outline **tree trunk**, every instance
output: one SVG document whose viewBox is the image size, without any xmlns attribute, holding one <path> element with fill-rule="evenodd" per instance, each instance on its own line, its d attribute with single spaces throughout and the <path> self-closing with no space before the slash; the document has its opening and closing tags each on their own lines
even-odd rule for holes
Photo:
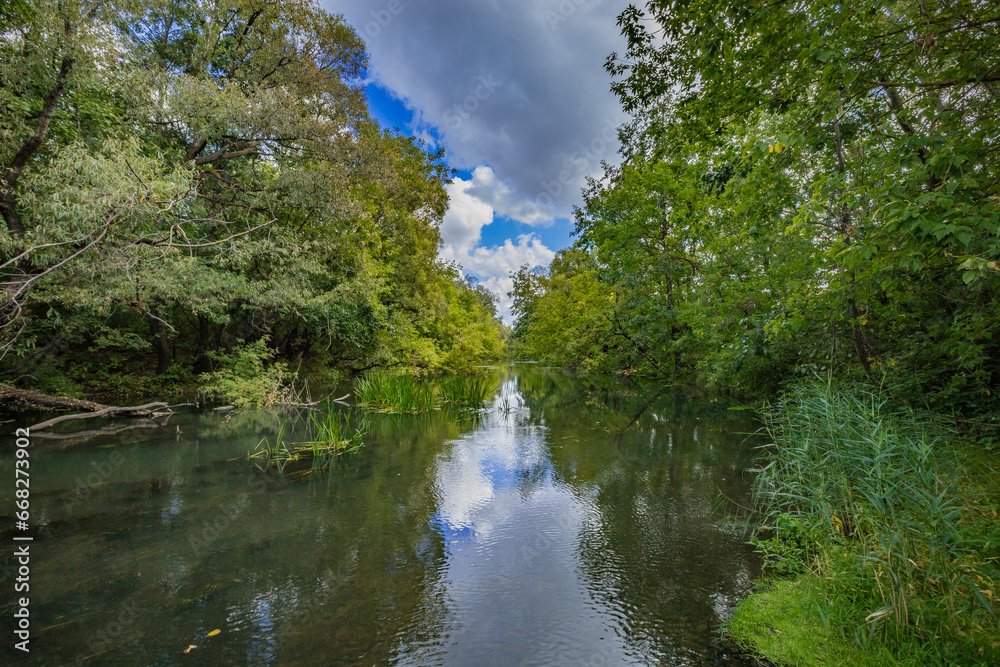
<svg viewBox="0 0 1000 667">
<path fill-rule="evenodd" d="M 155 318 L 151 318 L 150 325 L 154 349 L 157 355 L 157 374 L 161 375 L 167 372 L 171 366 L 172 356 L 170 342 L 163 321 Z"/>
<path fill-rule="evenodd" d="M 210 345 L 211 329 L 209 321 L 202 315 L 198 315 L 198 331 L 196 356 L 193 368 L 194 374 L 200 374 L 208 372 L 212 369 L 207 353 Z"/>
</svg>

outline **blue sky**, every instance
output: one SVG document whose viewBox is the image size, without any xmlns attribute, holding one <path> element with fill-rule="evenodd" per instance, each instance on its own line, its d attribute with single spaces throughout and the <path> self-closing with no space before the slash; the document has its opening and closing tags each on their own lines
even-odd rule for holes
<svg viewBox="0 0 1000 667">
<path fill-rule="evenodd" d="M 545 246 L 556 251 L 572 245 L 574 224 L 571 219 L 563 216 L 554 217 L 552 222 L 546 225 L 530 225 L 502 215 L 494 214 L 492 223 L 482 228 L 481 232 L 480 245 L 486 247 L 502 246 L 507 239 L 515 239 L 519 236 L 533 234 L 539 238 Z M 371 82 L 365 87 L 372 116 L 386 127 L 397 128 L 407 134 L 415 134 L 409 129 L 415 126 L 414 113 L 406 105 L 377 83 Z M 465 169 L 457 169 L 456 178 L 470 180 L 473 176 L 472 171 Z M 430 128 L 426 131 L 433 139 L 440 146 L 441 140 L 434 128 Z M 477 275 L 481 280 L 486 276 Z"/>
<path fill-rule="evenodd" d="M 627 4 L 625 0 L 400 0 L 322 0 L 326 10 L 342 14 L 366 41 L 370 57 L 367 91 L 372 113 L 382 124 L 446 149 L 446 160 L 458 173 L 448 189 L 451 204 L 441 224 L 441 258 L 456 262 L 500 297 L 500 311 L 509 324 L 510 273 L 525 265 L 546 266 L 557 251 L 572 244 L 572 207 L 582 202 L 580 192 L 588 175 L 600 175 L 602 161 L 615 162 L 618 146 L 615 128 L 626 120 L 609 88 L 610 80 L 602 67 L 609 53 L 624 50 L 615 18 Z"/>
</svg>

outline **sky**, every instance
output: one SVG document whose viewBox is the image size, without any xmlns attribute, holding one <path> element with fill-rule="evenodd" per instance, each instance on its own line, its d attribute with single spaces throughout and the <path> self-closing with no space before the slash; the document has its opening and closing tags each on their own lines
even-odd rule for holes
<svg viewBox="0 0 1000 667">
<path fill-rule="evenodd" d="M 602 67 L 608 54 L 625 50 L 615 18 L 629 3 L 619 0 L 321 0 L 326 10 L 342 14 L 366 41 L 370 57 L 367 91 L 373 116 L 385 125 L 423 139 L 432 147 L 445 147 L 447 163 L 459 172 L 447 187 L 451 204 L 441 224 L 441 258 L 455 262 L 500 297 L 500 313 L 510 325 L 510 273 L 524 265 L 547 266 L 556 252 L 572 244 L 572 207 L 581 204 L 585 177 L 601 173 L 601 160 L 616 162 L 618 145 L 615 128 L 626 120 L 609 88 L 611 79 Z"/>
</svg>

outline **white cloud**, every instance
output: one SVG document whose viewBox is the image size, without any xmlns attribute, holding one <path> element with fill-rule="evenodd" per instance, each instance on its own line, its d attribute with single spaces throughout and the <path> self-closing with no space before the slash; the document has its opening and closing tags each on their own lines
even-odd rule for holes
<svg viewBox="0 0 1000 667">
<path fill-rule="evenodd" d="M 577 204 L 587 175 L 600 172 L 600 160 L 615 161 L 618 144 L 614 128 L 624 121 L 618 101 L 610 91 L 610 78 L 602 66 L 611 51 L 623 52 L 624 40 L 615 21 L 629 0 L 507 0 L 500 2 L 381 0 L 323 0 L 329 10 L 342 13 L 368 43 L 372 78 L 399 97 L 414 114 L 413 134 L 434 127 L 453 165 L 467 170 L 488 163 L 504 189 L 494 189 L 497 199 L 480 196 L 502 214 L 533 225 L 548 217 L 569 217 L 572 205 Z"/>
<path fill-rule="evenodd" d="M 445 249 L 449 249 L 453 255 L 464 256 L 479 243 L 482 228 L 493 222 L 494 210 L 490 204 L 468 193 L 474 184 L 474 180 L 466 181 L 456 177 L 446 188 L 449 198 L 449 207 L 442 221 L 440 229 Z"/>
<path fill-rule="evenodd" d="M 447 188 L 452 202 L 440 228 L 444 242 L 441 257 L 458 262 L 500 297 L 500 311 L 510 323 L 509 273 L 522 265 L 547 265 L 556 254 L 533 235 L 523 235 L 492 248 L 480 247 L 482 229 L 498 215 L 530 225 L 547 225 L 557 218 L 568 218 L 588 175 L 600 174 L 602 160 L 615 161 L 618 147 L 615 128 L 626 120 L 610 88 L 610 78 L 602 66 L 611 51 L 623 52 L 624 42 L 615 19 L 631 0 L 506 0 L 499 2 L 381 0 L 321 0 L 330 11 L 342 13 L 366 41 L 370 55 L 370 77 L 403 102 L 414 115 L 407 127 L 415 137 L 439 138 L 451 166 L 473 171 L 471 180 L 458 179 Z"/>
<path fill-rule="evenodd" d="M 492 171 L 486 167 L 476 168 L 471 180 L 455 179 L 447 188 L 451 203 L 440 227 L 443 243 L 440 254 L 443 259 L 459 263 L 466 271 L 478 277 L 483 285 L 499 296 L 499 311 L 505 322 L 511 323 L 510 309 L 512 302 L 507 294 L 514 286 L 509 274 L 525 264 L 532 266 L 548 266 L 556 253 L 544 245 L 541 240 L 532 234 L 524 234 L 517 237 L 516 242 L 508 239 L 501 245 L 493 247 L 480 247 L 481 229 L 492 222 L 499 211 L 472 193 L 477 192 L 491 196 L 497 193 Z"/>
</svg>

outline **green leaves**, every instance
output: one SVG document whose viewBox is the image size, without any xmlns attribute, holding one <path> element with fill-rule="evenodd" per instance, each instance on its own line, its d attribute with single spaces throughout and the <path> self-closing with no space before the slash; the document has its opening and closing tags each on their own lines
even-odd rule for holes
<svg viewBox="0 0 1000 667">
<path fill-rule="evenodd" d="M 75 52 L 74 68 L 54 112 L 50 130 L 25 169 L 13 196 L 26 229 L 22 242 L 5 233 L 0 239 L 3 262 L 24 252 L 36 276 L 20 314 L 54 310 L 78 332 L 68 356 L 85 356 L 94 346 L 141 362 L 142 354 L 173 355 L 203 372 L 211 366 L 209 351 L 270 340 L 275 357 L 362 368 L 381 365 L 466 366 L 503 353 L 503 330 L 490 300 L 437 261 L 438 225 L 448 203 L 443 184 L 450 174 L 439 151 L 429 151 L 421 142 L 378 127 L 369 117 L 362 90 L 367 56 L 357 31 L 310 0 L 284 2 L 163 0 L 83 5 L 41 1 L 24 28 L 0 36 L 0 167 L 7 168 L 26 140 L 57 81 L 61 56 Z M 29 324 L 25 332 L 31 341 L 41 325 Z"/>
</svg>

